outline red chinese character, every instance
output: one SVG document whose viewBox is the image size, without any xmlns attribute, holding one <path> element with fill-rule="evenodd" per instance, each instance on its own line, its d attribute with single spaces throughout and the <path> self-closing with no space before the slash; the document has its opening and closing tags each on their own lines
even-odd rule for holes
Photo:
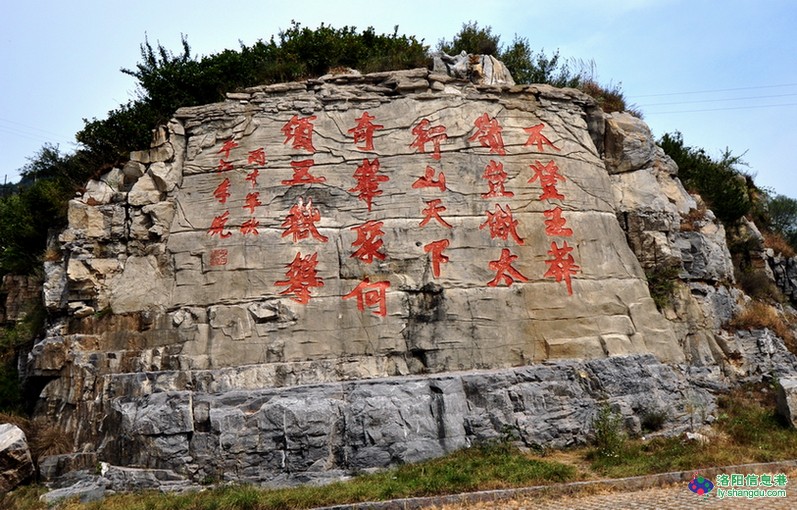
<svg viewBox="0 0 797 510">
<path fill-rule="evenodd" d="M 255 208 L 262 205 L 259 199 L 259 192 L 251 192 L 247 194 L 245 200 L 245 204 L 242 208 L 250 210 L 250 214 L 255 214 Z"/>
<path fill-rule="evenodd" d="M 386 289 L 390 287 L 389 281 L 383 281 L 371 283 L 367 277 L 361 282 L 349 293 L 343 296 L 342 299 L 350 299 L 356 296 L 358 310 L 363 311 L 366 306 L 370 308 L 375 306 L 379 308 L 371 313 L 375 315 L 385 317 L 387 312 L 386 309 Z"/>
<path fill-rule="evenodd" d="M 431 123 L 428 119 L 423 119 L 410 131 L 417 137 L 410 145 L 410 147 L 415 147 L 422 153 L 426 153 L 425 144 L 432 143 L 434 148 L 432 158 L 437 160 L 441 159 L 440 148 L 440 144 L 447 139 L 446 130 L 446 126 L 441 126 L 429 127 Z"/>
<path fill-rule="evenodd" d="M 225 141 L 222 147 L 218 152 L 218 154 L 224 154 L 223 159 L 229 159 L 231 150 L 239 146 L 233 139 L 228 139 L 230 140 Z"/>
<path fill-rule="evenodd" d="M 448 247 L 450 243 L 448 239 L 441 239 L 443 240 L 434 241 L 429 243 L 424 246 L 424 252 L 430 253 L 434 278 L 439 278 L 440 274 L 440 264 L 449 262 L 449 258 L 441 253 Z"/>
<path fill-rule="evenodd" d="M 556 242 L 551 242 L 551 250 L 546 253 L 554 258 L 550 260 L 545 260 L 545 263 L 549 265 L 549 268 L 544 275 L 546 277 L 554 277 L 558 283 L 565 279 L 568 295 L 572 295 L 571 276 L 577 273 L 580 267 L 574 264 L 574 258 L 570 253 L 573 249 L 564 240 L 562 248 L 557 246 Z"/>
<path fill-rule="evenodd" d="M 373 134 L 375 130 L 384 129 L 384 125 L 374 125 L 371 121 L 376 119 L 367 112 L 364 112 L 361 117 L 357 119 L 357 125 L 353 128 L 348 130 L 348 132 L 353 134 L 355 144 L 364 141 L 366 146 L 360 147 L 358 145 L 357 149 L 364 151 L 371 151 L 374 149 L 373 142 Z"/>
<path fill-rule="evenodd" d="M 247 175 L 245 179 L 247 181 L 251 183 L 253 189 L 254 188 L 258 185 L 258 184 L 257 180 L 259 176 L 259 169 L 255 169 Z"/>
<path fill-rule="evenodd" d="M 495 204 L 494 212 L 486 211 L 487 219 L 479 228 L 482 229 L 489 227 L 491 239 L 500 238 L 506 241 L 510 235 L 518 245 L 524 245 L 524 240 L 520 238 L 516 230 L 519 222 L 513 218 L 512 212 L 510 207 L 506 204 L 506 212 L 499 204 Z"/>
<path fill-rule="evenodd" d="M 352 244 L 353 247 L 358 246 L 360 247 L 350 256 L 359 259 L 369 264 L 373 262 L 374 258 L 381 260 L 385 259 L 386 255 L 379 251 L 383 246 L 383 241 L 379 238 L 385 234 L 381 229 L 384 223 L 380 221 L 375 221 L 371 220 L 362 225 L 351 228 L 357 231 L 357 238 Z"/>
<path fill-rule="evenodd" d="M 560 194 L 556 187 L 556 181 L 566 181 L 563 175 L 558 174 L 559 169 L 555 162 L 551 161 L 544 165 L 538 161 L 529 166 L 534 170 L 534 175 L 527 181 L 531 183 L 539 179 L 542 187 L 542 193 L 539 198 L 540 200 L 551 199 L 563 200 L 565 196 Z"/>
<path fill-rule="evenodd" d="M 241 224 L 240 230 L 243 235 L 251 234 L 259 235 L 257 228 L 259 225 L 259 221 L 254 218 L 252 218 Z"/>
<path fill-rule="evenodd" d="M 317 120 L 316 116 L 305 117 L 300 119 L 296 114 L 280 129 L 286 137 L 283 143 L 286 144 L 293 138 L 292 147 L 295 149 L 303 149 L 311 153 L 315 152 L 315 148 L 312 143 L 313 127 L 312 121 Z"/>
<path fill-rule="evenodd" d="M 497 119 L 489 117 L 487 113 L 483 113 L 474 123 L 478 131 L 467 140 L 470 141 L 478 140 L 483 147 L 490 147 L 490 153 L 495 153 L 501 155 L 505 155 L 506 153 L 502 136 L 502 128 Z"/>
<path fill-rule="evenodd" d="M 231 196 L 229 190 L 230 186 L 230 182 L 229 178 L 225 178 L 214 191 L 213 194 L 214 196 L 220 203 L 225 204 L 227 199 Z"/>
<path fill-rule="evenodd" d="M 488 267 L 492 270 L 496 271 L 496 275 L 494 279 L 487 283 L 488 286 L 496 286 L 503 280 L 509 287 L 514 281 L 523 282 L 528 282 L 527 278 L 510 264 L 519 257 L 510 253 L 510 249 L 504 248 L 499 259 L 495 261 L 490 261 Z"/>
<path fill-rule="evenodd" d="M 419 178 L 413 183 L 412 188 L 416 189 L 423 188 L 437 188 L 442 192 L 446 192 L 446 181 L 444 173 L 440 171 L 436 180 L 434 178 L 435 170 L 428 165 L 425 170 L 425 175 Z"/>
<path fill-rule="evenodd" d="M 291 161 L 290 163 L 294 173 L 292 179 L 288 180 L 283 180 L 280 182 L 284 185 L 298 185 L 318 183 L 322 183 L 326 181 L 326 177 L 316 177 L 310 174 L 310 168 L 314 165 L 314 161 L 310 159 L 306 160 L 298 161 Z"/>
<path fill-rule="evenodd" d="M 293 261 L 287 265 L 286 280 L 275 282 L 275 285 L 288 287 L 279 294 L 282 295 L 293 294 L 292 299 L 302 304 L 307 304 L 311 297 L 311 289 L 315 287 L 323 287 L 324 283 L 322 279 L 317 276 L 317 252 L 302 258 L 301 253 L 297 253 Z"/>
<path fill-rule="evenodd" d="M 544 211 L 543 213 L 545 217 L 549 218 L 544 221 L 546 226 L 545 233 L 549 236 L 560 236 L 567 237 L 572 236 L 573 232 L 571 228 L 565 228 L 566 219 L 561 216 L 563 211 L 559 206 L 558 206 L 553 209 Z"/>
<path fill-rule="evenodd" d="M 380 164 L 378 158 L 370 162 L 364 158 L 362 163 L 356 170 L 353 175 L 359 184 L 353 188 L 349 189 L 349 192 L 359 192 L 358 198 L 366 203 L 369 211 L 371 211 L 372 203 L 373 198 L 382 194 L 383 190 L 379 190 L 379 183 L 388 181 L 389 177 L 385 175 L 378 175 Z"/>
<path fill-rule="evenodd" d="M 225 211 L 222 215 L 216 216 L 213 220 L 211 226 L 208 231 L 209 235 L 218 235 L 222 239 L 230 237 L 233 234 L 230 232 L 224 232 L 225 227 L 226 229 L 226 224 L 229 219 L 229 211 Z"/>
<path fill-rule="evenodd" d="M 425 216 L 418 226 L 423 227 L 432 219 L 436 219 L 442 226 L 449 228 L 453 227 L 440 216 L 440 213 L 445 211 L 447 207 L 440 205 L 443 201 L 440 199 L 435 199 L 425 203 L 429 206 L 422 210 Z"/>
<path fill-rule="evenodd" d="M 320 234 L 314 224 L 319 221 L 321 217 L 319 209 L 312 206 L 312 200 L 308 200 L 306 204 L 303 203 L 303 199 L 299 198 L 298 202 L 292 206 L 287 217 L 281 226 L 286 228 L 281 237 L 292 235 L 294 243 L 311 236 L 322 242 L 327 242 L 328 238 Z"/>
<path fill-rule="evenodd" d="M 227 265 L 228 261 L 228 249 L 213 249 L 210 254 L 210 265 L 211 267 Z"/>
<path fill-rule="evenodd" d="M 546 136 L 541 133 L 542 129 L 546 126 L 542 123 L 539 124 L 525 129 L 523 130 L 530 134 L 525 146 L 536 145 L 539 152 L 544 152 L 544 146 L 549 146 L 556 151 L 560 151 Z"/>
<path fill-rule="evenodd" d="M 514 197 L 514 192 L 504 190 L 504 184 L 508 176 L 508 174 L 504 171 L 502 163 L 491 160 L 486 166 L 482 177 L 487 180 L 490 189 L 487 193 L 481 194 L 482 198 L 490 198 L 499 196 Z"/>
<path fill-rule="evenodd" d="M 222 159 L 221 161 L 220 159 L 219 165 L 217 169 L 217 172 L 222 172 L 229 171 L 233 169 L 233 167 L 232 163 Z"/>
<path fill-rule="evenodd" d="M 260 148 L 252 151 L 249 151 L 248 156 L 247 164 L 256 163 L 257 165 L 264 166 L 266 163 L 266 154 L 264 148 Z"/>
</svg>

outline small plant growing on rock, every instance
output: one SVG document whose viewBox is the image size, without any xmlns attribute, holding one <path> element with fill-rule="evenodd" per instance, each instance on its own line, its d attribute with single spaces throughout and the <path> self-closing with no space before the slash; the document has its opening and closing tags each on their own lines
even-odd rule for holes
<svg viewBox="0 0 797 510">
<path fill-rule="evenodd" d="M 597 455 L 604 458 L 614 460 L 619 460 L 624 449 L 627 438 L 622 425 L 622 417 L 618 413 L 614 412 L 608 404 L 604 404 L 599 410 L 593 422 L 594 440 Z"/>
<path fill-rule="evenodd" d="M 651 296 L 660 311 L 671 305 L 673 296 L 675 292 L 679 271 L 677 268 L 668 266 L 655 266 L 652 270 L 646 271 L 646 275 Z"/>
</svg>

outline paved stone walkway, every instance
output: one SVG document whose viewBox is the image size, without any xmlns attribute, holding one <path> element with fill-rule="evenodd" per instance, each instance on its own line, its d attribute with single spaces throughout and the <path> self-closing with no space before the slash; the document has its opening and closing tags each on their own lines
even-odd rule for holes
<svg viewBox="0 0 797 510">
<path fill-rule="evenodd" d="M 797 460 L 762 464 L 751 464 L 703 469 L 700 473 L 711 481 L 720 473 L 756 474 L 763 473 L 786 473 L 789 480 L 784 488 L 787 497 L 761 497 L 753 499 L 732 497 L 719 498 L 717 486 L 707 497 L 694 494 L 687 487 L 694 473 L 690 471 L 664 473 L 618 479 L 592 480 L 555 485 L 459 494 L 446 496 L 410 498 L 387 501 L 339 505 L 321 508 L 315 510 L 544 510 L 677 510 L 706 509 L 751 510 L 797 510 Z"/>
<path fill-rule="evenodd" d="M 708 498 L 696 495 L 689 491 L 685 484 L 632 492 L 613 492 L 595 495 L 559 496 L 542 497 L 538 496 L 526 496 L 511 500 L 504 501 L 448 505 L 432 507 L 437 510 L 461 510 L 465 509 L 482 510 L 635 510 L 682 510 L 705 509 L 742 510 L 764 509 L 769 510 L 790 510 L 797 509 L 797 488 L 787 489 L 787 498 L 761 498 L 757 499 L 731 498 L 719 499 L 716 494 L 711 494 Z"/>
</svg>

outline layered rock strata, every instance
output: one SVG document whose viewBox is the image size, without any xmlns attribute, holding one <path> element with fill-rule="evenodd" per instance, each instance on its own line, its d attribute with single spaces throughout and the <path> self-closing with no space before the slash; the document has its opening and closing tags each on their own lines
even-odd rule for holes
<svg viewBox="0 0 797 510">
<path fill-rule="evenodd" d="M 332 75 L 304 82 L 259 87 L 228 95 L 226 102 L 177 110 L 174 120 L 157 131 L 151 149 L 133 153 L 129 164 L 89 183 L 83 196 L 70 202 L 68 229 L 58 238 L 63 259 L 46 263 L 45 301 L 52 315 L 63 317 L 35 347 L 27 364 L 31 382 L 43 388 L 38 412 L 57 419 L 81 450 L 113 464 L 171 470 L 196 480 L 209 476 L 266 482 L 311 472 L 316 476 L 427 458 L 511 430 L 528 445 L 563 445 L 585 440 L 591 419 L 602 405 L 612 405 L 636 431 L 645 413 L 667 408 L 671 427 L 686 423 L 689 398 L 710 409 L 710 397 L 689 387 L 680 370 L 667 365 L 722 356 L 711 321 L 734 301 L 721 284 L 734 278 L 722 228 L 707 211 L 689 230 L 680 228 L 684 217 L 697 207 L 643 123 L 627 115 L 604 115 L 590 98 L 577 91 L 546 86 L 482 86 L 424 69 L 391 73 Z M 684 302 L 700 311 L 664 319 L 651 299 L 644 270 L 665 264 L 674 267 L 694 286 Z"/>
</svg>

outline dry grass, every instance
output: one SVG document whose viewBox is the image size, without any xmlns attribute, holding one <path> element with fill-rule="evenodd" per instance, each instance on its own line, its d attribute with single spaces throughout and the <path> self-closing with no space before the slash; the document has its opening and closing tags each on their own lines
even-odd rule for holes
<svg viewBox="0 0 797 510">
<path fill-rule="evenodd" d="M 30 427 L 30 433 L 28 438 L 31 451 L 34 461 L 38 463 L 40 459 L 49 456 L 73 452 L 73 443 L 70 437 L 63 432 L 63 430 L 48 422 L 41 420 L 34 420 Z"/>
<path fill-rule="evenodd" d="M 743 271 L 735 270 L 736 278 L 739 286 L 746 294 L 755 299 L 761 301 L 781 303 L 785 301 L 785 297 L 767 272 L 761 268 L 749 268 Z"/>
<path fill-rule="evenodd" d="M 17 414 L 0 412 L 0 424 L 9 423 L 18 427 L 26 434 L 26 438 L 30 433 L 30 428 L 31 424 L 30 420 L 23 416 Z"/>
<path fill-rule="evenodd" d="M 680 227 L 681 232 L 690 232 L 699 230 L 698 223 L 699 222 L 704 220 L 707 210 L 705 204 L 701 201 L 696 209 L 690 209 L 688 213 L 682 216 Z"/>
<path fill-rule="evenodd" d="M 797 353 L 797 339 L 790 323 L 774 306 L 758 301 L 752 301 L 735 317 L 731 320 L 728 326 L 734 329 L 759 329 L 768 328 L 783 340 L 789 350 L 794 353 Z"/>
<path fill-rule="evenodd" d="M 763 234 L 764 238 L 764 247 L 773 249 L 774 252 L 788 258 L 794 257 L 796 253 L 794 249 L 780 234 L 768 232 Z"/>
<path fill-rule="evenodd" d="M 601 85 L 592 79 L 586 79 L 579 85 L 579 89 L 588 95 L 594 98 L 603 111 L 607 113 L 620 112 L 626 112 L 639 118 L 642 118 L 642 113 L 636 108 L 627 104 L 620 85 L 611 85 L 605 86 Z"/>
</svg>

